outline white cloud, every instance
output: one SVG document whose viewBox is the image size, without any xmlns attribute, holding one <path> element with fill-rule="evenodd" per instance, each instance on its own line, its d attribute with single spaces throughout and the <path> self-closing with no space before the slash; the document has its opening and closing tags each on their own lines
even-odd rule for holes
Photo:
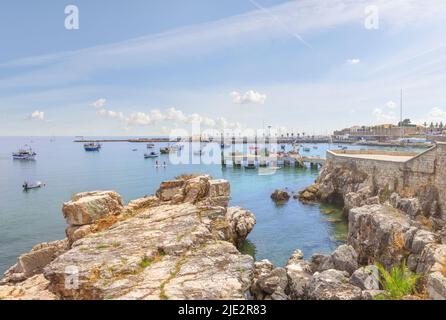
<svg viewBox="0 0 446 320">
<path fill-rule="evenodd" d="M 158 109 L 153 109 L 146 113 L 144 112 L 136 112 L 130 113 L 127 117 L 124 113 L 105 109 L 103 108 L 98 110 L 97 114 L 102 117 L 112 119 L 116 119 L 124 123 L 124 127 L 128 129 L 135 126 L 147 126 L 156 124 L 165 121 L 171 125 L 186 124 L 191 125 L 189 124 L 198 123 L 204 127 L 213 128 L 220 128 L 222 129 L 226 128 L 230 129 L 239 128 L 243 126 L 238 122 L 231 122 L 222 117 L 214 119 L 209 117 L 203 116 L 197 113 L 187 115 L 182 111 L 172 107 L 166 110 L 164 113 Z"/>
<path fill-rule="evenodd" d="M 264 104 L 265 101 L 267 96 L 264 94 L 262 94 L 253 90 L 248 90 L 245 94 L 241 95 L 240 92 L 236 91 L 231 92 L 230 95 L 232 98 L 233 103 L 238 104 L 248 104 L 252 103 L 259 104 Z"/>
<path fill-rule="evenodd" d="M 356 58 L 351 58 L 353 59 L 349 59 L 348 58 L 347 63 L 351 65 L 356 65 L 360 63 L 361 61 L 360 59 Z"/>
<path fill-rule="evenodd" d="M 429 113 L 429 118 L 431 118 L 441 120 L 445 120 L 446 118 L 446 111 L 443 110 L 437 107 L 435 107 L 431 109 Z"/>
<path fill-rule="evenodd" d="M 44 121 L 45 119 L 44 112 L 42 111 L 37 110 L 33 112 L 28 116 L 28 119 L 35 120 Z"/>
<path fill-rule="evenodd" d="M 398 119 L 393 111 L 388 111 L 384 110 L 381 108 L 375 108 L 373 111 L 373 115 L 378 123 L 392 123 L 396 121 Z"/>
<path fill-rule="evenodd" d="M 395 109 L 397 105 L 394 101 L 389 101 L 386 103 L 386 107 L 390 109 Z"/>
<path fill-rule="evenodd" d="M 98 108 L 103 108 L 105 105 L 107 101 L 105 98 L 101 98 L 97 100 L 90 105 L 91 107 Z"/>
</svg>

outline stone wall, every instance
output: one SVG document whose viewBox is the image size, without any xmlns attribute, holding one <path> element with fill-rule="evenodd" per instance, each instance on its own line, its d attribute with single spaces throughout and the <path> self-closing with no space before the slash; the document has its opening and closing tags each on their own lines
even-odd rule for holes
<svg viewBox="0 0 446 320">
<path fill-rule="evenodd" d="M 337 152 L 327 151 L 327 161 L 326 165 L 334 168 L 339 167 L 353 167 L 367 174 L 372 181 L 369 181 L 372 186 L 378 190 L 388 189 L 389 196 L 393 191 L 411 198 L 415 196 L 425 198 L 434 194 L 431 200 L 438 202 L 438 213 L 444 221 L 446 217 L 446 193 L 442 192 L 446 187 L 446 143 L 439 142 L 433 147 L 405 162 L 358 158 L 354 156 L 359 152 L 354 152 L 351 157 L 347 156 L 350 152 L 341 155 Z M 400 156 L 409 154 L 398 152 L 393 154 Z M 360 153 L 371 154 L 367 150 Z M 380 152 L 384 154 L 391 154 L 388 152 Z"/>
</svg>

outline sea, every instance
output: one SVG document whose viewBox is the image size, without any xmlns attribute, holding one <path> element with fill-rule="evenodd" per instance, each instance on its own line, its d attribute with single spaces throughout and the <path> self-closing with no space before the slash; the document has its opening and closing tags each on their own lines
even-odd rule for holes
<svg viewBox="0 0 446 320">
<path fill-rule="evenodd" d="M 217 178 L 227 179 L 231 186 L 230 206 L 240 206 L 252 211 L 256 217 L 257 223 L 240 251 L 254 256 L 256 260 L 268 259 L 278 266 L 283 266 L 295 249 L 301 249 L 307 259 L 314 253 L 329 253 L 346 240 L 347 223 L 339 208 L 319 205 L 305 205 L 292 198 L 283 204 L 275 204 L 270 197 L 274 189 L 285 189 L 292 195 L 312 184 L 318 176 L 318 169 L 304 168 L 282 168 L 271 174 L 259 174 L 258 170 L 224 167 L 220 164 L 220 145 L 215 144 L 216 161 L 204 161 L 199 155 L 189 154 L 189 161 L 171 161 L 170 155 L 162 155 L 158 158 L 145 159 L 144 154 L 147 150 L 146 143 L 114 142 L 103 143 L 99 152 L 85 152 L 82 143 L 74 143 L 75 137 L 0 137 L 0 274 L 15 263 L 18 256 L 28 251 L 36 244 L 65 238 L 66 225 L 61 209 L 64 202 L 69 201 L 73 195 L 80 192 L 96 190 L 115 190 L 122 196 L 125 202 L 155 193 L 161 182 L 186 173 L 205 173 Z M 343 146 L 324 144 L 303 144 L 300 151 L 307 155 L 324 157 L 328 149 L 337 149 Z M 31 147 L 37 154 L 35 161 L 13 160 L 12 153 L 25 145 Z M 24 191 L 22 187 L 24 181 L 40 181 L 45 184 L 42 188 Z M 231 150 L 241 151 L 250 145 L 232 145 Z M 168 143 L 155 143 L 155 150 L 165 147 Z M 344 145 L 352 150 L 367 147 Z M 189 152 L 190 144 L 181 152 Z M 287 145 L 285 149 L 290 150 L 293 146 Z"/>
</svg>

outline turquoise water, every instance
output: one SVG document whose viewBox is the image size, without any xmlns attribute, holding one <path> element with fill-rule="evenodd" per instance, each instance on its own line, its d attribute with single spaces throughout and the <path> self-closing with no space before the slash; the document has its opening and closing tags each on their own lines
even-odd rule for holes
<svg viewBox="0 0 446 320">
<path fill-rule="evenodd" d="M 309 185 L 316 179 L 318 172 L 314 170 L 284 168 L 269 176 L 259 176 L 255 170 L 224 168 L 217 164 L 209 165 L 200 164 L 178 165 L 169 165 L 165 168 L 154 168 L 154 159 L 144 159 L 145 144 L 129 143 L 105 143 L 100 152 L 84 152 L 82 144 L 72 142 L 73 137 L 57 137 L 51 142 L 49 137 L 0 137 L 0 273 L 15 262 L 18 255 L 31 249 L 35 244 L 64 238 L 66 225 L 61 212 L 62 203 L 69 200 L 74 193 L 100 189 L 115 190 L 121 194 L 126 201 L 154 193 L 162 181 L 167 180 L 184 173 L 206 173 L 216 178 L 224 178 L 231 182 L 231 205 L 238 205 L 255 212 L 257 224 L 249 236 L 249 241 L 243 249 L 255 255 L 256 259 L 268 258 L 277 265 L 283 265 L 295 248 L 302 248 L 307 258 L 316 252 L 331 252 L 342 240 L 342 233 L 345 233 L 345 222 L 338 219 L 327 219 L 318 205 L 304 205 L 293 199 L 283 205 L 277 206 L 270 200 L 270 194 L 277 188 L 286 188 L 290 191 L 298 191 Z M 35 161 L 20 161 L 11 159 L 11 153 L 24 144 L 30 145 L 38 154 Z M 47 185 L 41 189 L 24 192 L 21 186 L 25 180 L 41 180 Z M 318 149 L 312 149 L 309 154 L 324 155 L 328 145 L 318 145 Z M 169 157 L 165 155 L 156 160 L 169 162 Z M 166 145 L 157 143 L 157 148 Z"/>
</svg>

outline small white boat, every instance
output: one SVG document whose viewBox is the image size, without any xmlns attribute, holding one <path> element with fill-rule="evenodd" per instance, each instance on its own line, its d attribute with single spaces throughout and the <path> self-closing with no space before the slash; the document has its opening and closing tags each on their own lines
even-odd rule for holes
<svg viewBox="0 0 446 320">
<path fill-rule="evenodd" d="M 25 148 L 21 149 L 20 149 L 12 154 L 13 159 L 20 160 L 34 160 L 36 155 L 38 155 L 30 148 L 32 147 L 25 146 Z"/>
<path fill-rule="evenodd" d="M 45 185 L 40 181 L 30 182 L 25 181 L 23 185 L 22 186 L 24 190 L 27 190 L 40 188 Z"/>
<path fill-rule="evenodd" d="M 152 151 L 153 152 L 147 153 L 144 154 L 144 158 L 155 158 L 159 156 L 160 155 L 156 152 Z"/>
<path fill-rule="evenodd" d="M 304 147 L 303 150 L 305 152 L 309 152 L 312 150 L 310 148 L 306 147 Z"/>
<path fill-rule="evenodd" d="M 155 144 L 151 143 L 149 144 L 147 144 L 147 148 L 150 149 L 155 147 Z"/>
</svg>

